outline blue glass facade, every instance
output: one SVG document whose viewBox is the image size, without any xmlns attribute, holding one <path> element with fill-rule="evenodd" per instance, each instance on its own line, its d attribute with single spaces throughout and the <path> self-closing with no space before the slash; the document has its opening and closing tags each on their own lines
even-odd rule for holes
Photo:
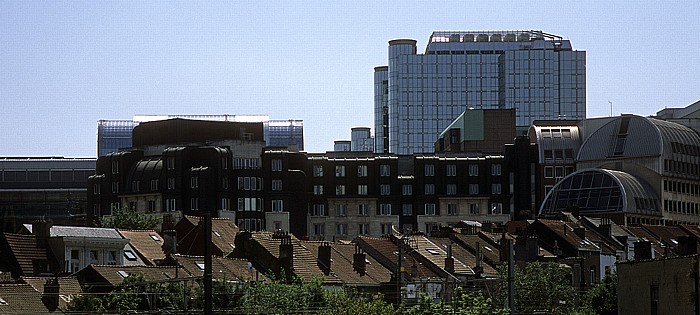
<svg viewBox="0 0 700 315">
<path fill-rule="evenodd" d="M 523 134 L 535 119 L 556 119 L 579 120 L 586 116 L 585 51 L 573 51 L 569 41 L 556 36 L 537 31 L 513 32 L 433 32 L 424 54 L 417 54 L 416 41 L 408 39 L 393 40 L 389 42 L 389 66 L 375 68 L 375 152 L 388 152 L 400 154 L 426 153 L 433 152 L 438 135 L 467 108 L 488 109 L 516 109 L 516 124 L 519 134 Z"/>
</svg>

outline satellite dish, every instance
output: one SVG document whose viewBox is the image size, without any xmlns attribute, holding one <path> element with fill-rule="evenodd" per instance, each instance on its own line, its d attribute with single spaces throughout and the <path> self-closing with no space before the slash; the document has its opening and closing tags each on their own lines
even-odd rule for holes
<svg viewBox="0 0 700 315">
<path fill-rule="evenodd" d="M 253 270 L 252 263 L 250 262 L 247 263 L 248 272 L 251 273 L 252 273 L 252 268 Z"/>
</svg>

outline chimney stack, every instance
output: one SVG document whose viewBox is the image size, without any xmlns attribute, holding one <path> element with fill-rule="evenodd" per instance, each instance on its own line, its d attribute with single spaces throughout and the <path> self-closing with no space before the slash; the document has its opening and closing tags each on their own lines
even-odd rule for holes
<svg viewBox="0 0 700 315">
<path fill-rule="evenodd" d="M 585 237 L 586 232 L 584 227 L 578 226 L 573 228 L 575 234 L 581 238 L 581 239 L 585 239 L 586 235 Z"/>
<path fill-rule="evenodd" d="M 454 265 L 454 259 L 452 256 L 452 244 L 447 244 L 447 256 L 445 259 L 445 270 L 450 273 L 454 273 L 455 272 Z"/>
<path fill-rule="evenodd" d="M 59 299 L 60 285 L 57 278 L 53 277 L 47 279 L 44 285 L 44 289 L 41 300 L 45 306 L 50 312 L 54 312 L 58 309 Z"/>
<path fill-rule="evenodd" d="M 323 244 L 318 247 L 318 252 L 317 263 L 318 267 L 322 270 L 325 275 L 329 275 L 331 268 L 331 245 L 327 242 L 323 242 Z"/>
<path fill-rule="evenodd" d="M 648 241 L 641 240 L 634 243 L 634 260 L 651 259 L 653 258 L 653 253 L 652 242 Z"/>
<path fill-rule="evenodd" d="M 285 269 L 286 275 L 291 280 L 291 271 L 293 267 L 293 245 L 291 239 L 291 235 L 290 237 L 288 233 L 284 233 L 286 234 L 281 238 L 281 242 L 279 246 L 279 258 L 281 267 Z"/>
<path fill-rule="evenodd" d="M 46 248 L 48 245 L 48 240 L 50 236 L 50 230 L 52 226 L 52 222 L 50 219 L 46 221 L 43 217 L 32 222 L 32 233 L 36 236 L 37 242 L 37 246 L 41 248 Z"/>
<path fill-rule="evenodd" d="M 169 214 L 164 216 L 162 225 L 162 229 L 163 242 L 162 249 L 166 256 L 177 254 L 177 238 L 175 228 L 174 218 Z"/>
<path fill-rule="evenodd" d="M 355 246 L 355 252 L 353 255 L 353 268 L 360 276 L 364 276 L 366 273 L 366 256 L 365 254 L 359 246 Z"/>
</svg>

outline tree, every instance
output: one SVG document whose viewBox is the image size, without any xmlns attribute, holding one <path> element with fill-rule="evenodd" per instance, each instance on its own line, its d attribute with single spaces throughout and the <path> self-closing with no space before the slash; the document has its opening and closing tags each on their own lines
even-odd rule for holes
<svg viewBox="0 0 700 315">
<path fill-rule="evenodd" d="M 530 263 L 525 268 L 515 267 L 514 292 L 515 307 L 517 312 L 524 313 L 531 313 L 535 311 L 545 311 L 551 314 L 566 314 L 571 312 L 576 309 L 577 294 L 575 289 L 571 284 L 571 278 L 570 267 L 558 264 L 552 264 Z M 508 291 L 507 284 L 507 266 L 504 265 L 499 271 L 500 284 L 497 296 L 501 305 L 506 305 Z"/>
<path fill-rule="evenodd" d="M 356 294 L 351 295 L 343 291 L 328 291 L 325 296 L 327 308 L 320 311 L 318 315 L 352 315 L 356 314 L 373 315 L 388 315 L 396 313 L 392 304 L 385 302 L 381 294 L 374 295 L 368 298 L 361 297 Z"/>
<path fill-rule="evenodd" d="M 618 314 L 617 303 L 617 293 L 616 289 L 617 281 L 617 276 L 615 273 L 605 276 L 603 280 L 584 295 L 583 303 L 587 309 L 591 310 L 594 314 L 609 315 L 613 315 Z"/>
<path fill-rule="evenodd" d="M 160 218 L 151 215 L 138 213 L 135 209 L 123 209 L 118 207 L 112 211 L 112 215 L 99 218 L 97 224 L 99 227 L 135 230 L 146 230 L 155 229 L 160 222 Z"/>
</svg>

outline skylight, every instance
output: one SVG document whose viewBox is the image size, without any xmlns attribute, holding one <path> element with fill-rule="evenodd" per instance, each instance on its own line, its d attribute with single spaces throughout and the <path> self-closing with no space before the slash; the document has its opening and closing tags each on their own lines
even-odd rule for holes
<svg viewBox="0 0 700 315">
<path fill-rule="evenodd" d="M 129 277 L 129 273 L 123 270 L 119 270 L 118 272 L 117 270 L 118 276 L 119 274 L 122 278 L 126 278 Z"/>
<path fill-rule="evenodd" d="M 438 255 L 440 254 L 437 250 L 433 249 L 429 249 L 431 248 L 425 250 L 427 251 L 431 254 L 434 255 Z"/>
<path fill-rule="evenodd" d="M 137 258 L 134 253 L 130 250 L 125 250 L 124 252 L 124 256 L 130 261 L 136 261 L 137 259 Z"/>
<path fill-rule="evenodd" d="M 217 231 L 213 231 L 213 232 L 217 237 L 221 237 L 220 233 Z"/>
<path fill-rule="evenodd" d="M 155 241 L 160 241 L 160 239 L 158 235 L 154 233 L 149 233 L 149 236 Z"/>
<path fill-rule="evenodd" d="M 195 263 L 199 269 L 203 271 L 205 268 L 205 263 L 201 261 L 199 261 L 195 262 Z"/>
<path fill-rule="evenodd" d="M 0 297 L 0 305 L 8 305 L 7 301 Z"/>
<path fill-rule="evenodd" d="M 493 251 L 490 247 L 486 246 L 484 246 L 484 249 L 490 252 L 494 252 Z"/>
</svg>

